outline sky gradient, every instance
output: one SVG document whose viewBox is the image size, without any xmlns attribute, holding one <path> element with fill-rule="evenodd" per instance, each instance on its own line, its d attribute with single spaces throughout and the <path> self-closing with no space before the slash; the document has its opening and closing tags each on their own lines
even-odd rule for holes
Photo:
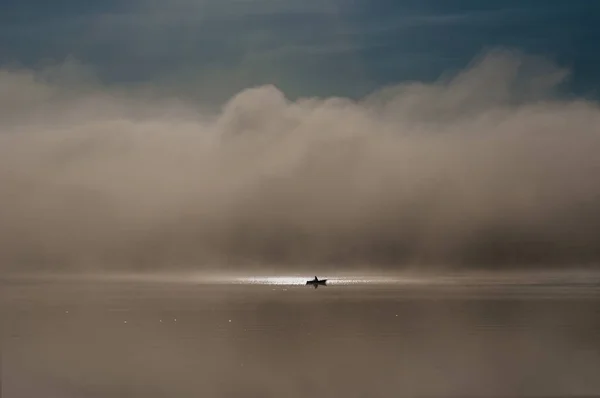
<svg viewBox="0 0 600 398">
<path fill-rule="evenodd" d="M 598 23 L 597 1 L 368 0 L 172 0 L 22 2 L 0 0 L 0 271 L 71 269 L 162 269 L 181 266 L 197 269 L 301 268 L 309 264 L 335 268 L 461 267 L 492 268 L 600 266 L 600 133 Z"/>
<path fill-rule="evenodd" d="M 149 84 L 170 87 L 178 93 L 224 100 L 247 87 L 265 84 L 275 84 L 290 97 L 319 95 L 359 97 L 384 86 L 410 80 L 431 81 L 464 68 L 477 56 L 490 48 L 507 47 L 531 54 L 542 55 L 569 69 L 572 75 L 565 90 L 580 95 L 597 96 L 600 80 L 600 53 L 596 47 L 600 32 L 600 5 L 588 0 L 502 0 L 309 0 L 301 2 L 286 0 L 178 0 L 167 2 L 152 0 L 111 0 L 90 3 L 72 0 L 44 1 L 0 0 L 0 65 L 38 68 L 51 63 L 61 63 L 69 57 L 86 65 L 106 84 Z"/>
</svg>

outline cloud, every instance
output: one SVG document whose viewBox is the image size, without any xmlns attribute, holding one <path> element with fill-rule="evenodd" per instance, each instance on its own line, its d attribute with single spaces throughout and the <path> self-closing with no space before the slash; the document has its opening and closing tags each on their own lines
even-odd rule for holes
<svg viewBox="0 0 600 398">
<path fill-rule="evenodd" d="M 595 182 L 600 171 L 600 111 L 596 103 L 577 99 L 561 99 L 554 93 L 568 74 L 543 60 L 507 51 L 495 51 L 475 60 L 468 70 L 432 84 L 410 83 L 384 89 L 358 101 L 342 98 L 303 98 L 292 101 L 273 85 L 249 88 L 232 97 L 217 113 L 203 108 L 194 102 L 126 88 L 104 88 L 71 63 L 62 75 L 10 70 L 0 72 L 0 257 L 3 271 L 74 269 L 161 269 L 173 267 L 222 268 L 258 266 L 299 267 L 308 263 L 337 266 L 402 267 L 452 266 L 485 267 L 494 266 L 571 265 L 600 260 L 600 189 Z M 79 79 L 64 79 L 65 72 Z"/>
</svg>

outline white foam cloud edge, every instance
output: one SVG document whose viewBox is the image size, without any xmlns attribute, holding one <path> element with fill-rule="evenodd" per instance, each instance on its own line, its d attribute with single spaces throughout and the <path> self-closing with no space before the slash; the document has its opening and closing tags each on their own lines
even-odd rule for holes
<svg viewBox="0 0 600 398">
<path fill-rule="evenodd" d="M 409 83 L 387 88 L 358 101 L 342 98 L 303 98 L 292 101 L 273 85 L 251 88 L 238 93 L 217 112 L 208 111 L 192 101 L 151 94 L 152 90 L 104 87 L 73 62 L 41 73 L 14 69 L 0 71 L 0 258 L 3 271 L 74 269 L 169 269 L 183 264 L 200 269 L 208 267 L 243 268 L 249 264 L 285 267 L 300 263 L 334 263 L 341 269 L 357 263 L 399 268 L 429 263 L 486 268 L 491 265 L 594 263 L 600 256 L 600 185 L 596 183 L 600 170 L 600 111 L 597 103 L 582 99 L 559 99 L 553 91 L 568 74 L 546 61 L 502 49 L 485 55 L 460 74 L 434 83 Z"/>
</svg>

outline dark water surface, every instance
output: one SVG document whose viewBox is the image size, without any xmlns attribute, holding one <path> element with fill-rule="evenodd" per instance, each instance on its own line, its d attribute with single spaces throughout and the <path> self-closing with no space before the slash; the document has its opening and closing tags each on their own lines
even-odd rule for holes
<svg viewBox="0 0 600 398">
<path fill-rule="evenodd" d="M 2 281 L 2 397 L 404 397 L 454 397 L 579 396 L 600 393 L 600 293 L 594 284 L 560 282 L 540 284 L 508 282 L 486 284 L 480 280 L 468 286 L 460 283 L 416 284 L 389 283 L 347 278 L 317 289 L 300 285 L 305 278 L 243 278 L 236 283 L 161 283 L 157 281 Z"/>
</svg>

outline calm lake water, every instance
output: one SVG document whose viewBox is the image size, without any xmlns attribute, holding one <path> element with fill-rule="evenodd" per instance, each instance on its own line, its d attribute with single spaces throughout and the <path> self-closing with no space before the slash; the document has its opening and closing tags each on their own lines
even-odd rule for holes
<svg viewBox="0 0 600 398">
<path fill-rule="evenodd" d="M 124 278 L 107 280 L 3 280 L 2 285 L 2 397 L 398 397 L 499 397 L 580 396 L 600 393 L 600 290 L 593 278 L 548 278 L 543 281 L 519 278 L 408 279 L 348 277 L 331 280 L 331 285 L 315 289 L 301 285 L 307 277 L 251 277 L 216 280 L 185 278 L 168 280 Z"/>
</svg>

